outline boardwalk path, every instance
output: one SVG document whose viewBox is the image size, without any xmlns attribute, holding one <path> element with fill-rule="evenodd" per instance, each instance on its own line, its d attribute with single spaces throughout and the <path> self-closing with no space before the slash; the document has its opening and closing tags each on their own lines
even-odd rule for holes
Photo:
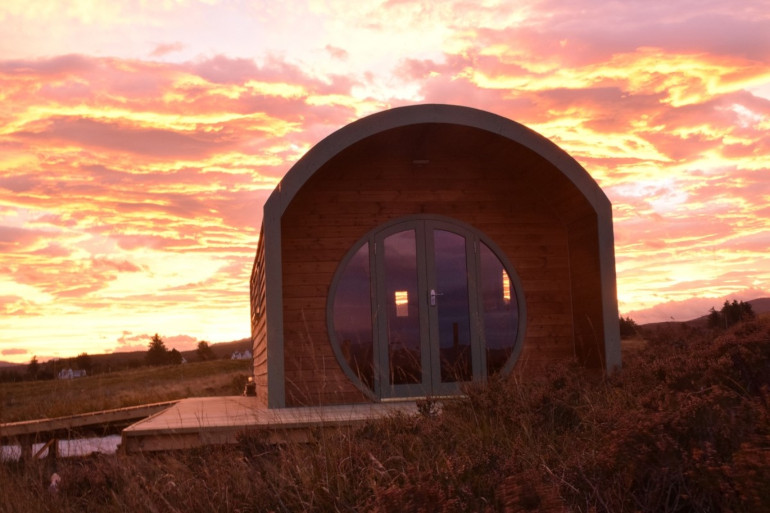
<svg viewBox="0 0 770 513">
<path fill-rule="evenodd" d="M 252 397 L 233 396 L 224 397 L 189 398 L 182 400 L 163 411 L 132 425 L 122 431 L 122 449 L 129 453 L 136 452 L 190 448 L 213 444 L 235 443 L 240 433 L 252 429 L 262 429 L 271 441 L 297 441 L 306 439 L 311 429 L 319 426 L 326 427 L 350 425 L 385 416 L 396 412 L 417 413 L 415 401 L 287 408 L 277 409 L 265 409 Z"/>
</svg>

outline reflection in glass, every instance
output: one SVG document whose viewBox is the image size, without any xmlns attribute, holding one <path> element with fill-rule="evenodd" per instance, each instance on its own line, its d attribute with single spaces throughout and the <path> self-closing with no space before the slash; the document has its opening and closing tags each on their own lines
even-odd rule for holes
<svg viewBox="0 0 770 513">
<path fill-rule="evenodd" d="M 342 354 L 350 367 L 369 388 L 373 388 L 374 375 L 373 366 L 373 344 L 370 290 L 369 244 L 365 243 L 351 258 L 338 280 L 333 309 L 333 323 Z"/>
<path fill-rule="evenodd" d="M 501 370 L 511 355 L 516 339 L 518 326 L 518 305 L 515 297 L 511 293 L 510 277 L 500 261 L 487 245 L 480 243 L 480 255 L 482 314 L 486 346 L 487 374 L 491 375 Z"/>
<path fill-rule="evenodd" d="M 406 317 L 409 315 L 408 310 L 409 299 L 408 296 L 408 291 L 395 291 L 395 297 L 394 299 L 396 307 L 396 317 Z"/>
<path fill-rule="evenodd" d="M 436 303 L 438 323 L 440 368 L 441 382 L 471 381 L 472 376 L 470 324 L 469 315 L 468 282 L 466 248 L 466 238 L 453 232 L 441 230 L 434 230 L 434 259 L 436 283 Z"/>
<path fill-rule="evenodd" d="M 406 230 L 386 237 L 383 242 L 385 298 L 395 298 L 395 301 L 387 301 L 387 335 L 390 383 L 395 385 L 422 383 L 422 370 L 419 309 L 416 299 L 418 295 L 417 256 L 415 230 Z"/>
<path fill-rule="evenodd" d="M 510 280 L 509 276 L 506 270 L 504 268 L 502 271 L 502 280 L 503 296 L 504 302 L 509 303 L 511 299 Z"/>
</svg>

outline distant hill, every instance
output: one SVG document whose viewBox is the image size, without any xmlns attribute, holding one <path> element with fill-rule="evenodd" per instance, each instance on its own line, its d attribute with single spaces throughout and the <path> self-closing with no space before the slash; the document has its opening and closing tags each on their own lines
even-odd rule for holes
<svg viewBox="0 0 770 513">
<path fill-rule="evenodd" d="M 101 366 L 102 368 L 115 367 L 125 367 L 141 365 L 145 362 L 146 351 L 135 351 L 131 352 L 121 352 L 102 354 L 90 355 L 93 364 Z M 229 358 L 231 354 L 235 351 L 241 352 L 247 349 L 251 349 L 251 339 L 248 338 L 230 342 L 212 343 L 209 344 L 217 359 Z M 196 350 L 179 351 L 187 361 L 197 361 L 197 357 Z"/>
<path fill-rule="evenodd" d="M 753 311 L 757 314 L 763 314 L 770 313 L 770 297 L 766 298 L 761 298 L 749 301 L 748 302 L 752 307 Z"/>
<path fill-rule="evenodd" d="M 641 325 L 642 328 L 650 328 L 655 329 L 669 326 L 684 325 L 695 327 L 705 327 L 708 323 L 708 313 L 705 313 L 703 316 L 686 321 L 666 321 Z M 759 315 L 770 314 L 770 297 L 765 298 L 760 298 L 748 301 L 746 303 L 750 304 L 754 313 L 759 316 Z M 714 308 L 718 310 L 722 307 L 722 304 L 715 304 Z"/>
<path fill-rule="evenodd" d="M 241 352 L 252 349 L 252 342 L 250 338 L 246 338 L 240 340 L 228 342 L 216 343 L 211 343 L 210 346 L 212 350 L 218 359 L 228 358 L 236 351 Z M 190 350 L 188 351 L 181 351 L 182 355 L 189 361 L 193 361 L 197 360 L 196 350 Z"/>
<path fill-rule="evenodd" d="M 121 352 L 98 354 L 89 354 L 92 364 L 95 368 L 99 368 L 102 372 L 144 365 L 145 361 L 146 351 Z M 246 338 L 240 340 L 217 343 L 210 343 L 210 347 L 218 359 L 229 358 L 234 351 L 242 352 L 247 349 L 251 350 L 251 339 Z M 0 370 L 19 371 L 26 371 L 27 363 L 17 364 L 9 362 L 0 361 Z M 195 349 L 181 352 L 182 356 L 188 361 L 192 362 L 198 360 Z M 63 358 L 60 360 L 67 360 L 67 358 Z M 45 363 L 45 360 L 39 363 Z"/>
</svg>

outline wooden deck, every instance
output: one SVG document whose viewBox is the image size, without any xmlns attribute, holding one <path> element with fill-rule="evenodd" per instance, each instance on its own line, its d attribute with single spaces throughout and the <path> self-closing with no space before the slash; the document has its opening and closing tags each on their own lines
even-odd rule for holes
<svg viewBox="0 0 770 513">
<path fill-rule="evenodd" d="M 192 448 L 208 445 L 235 443 L 239 434 L 249 430 L 262 429 L 268 440 L 273 442 L 300 441 L 307 439 L 310 430 L 319 427 L 347 426 L 386 416 L 394 412 L 417 413 L 415 401 L 408 401 L 367 404 L 322 406 L 267 409 L 260 405 L 254 397 L 233 396 L 223 397 L 187 398 L 163 411 L 123 429 L 121 449 L 128 453 Z"/>
<path fill-rule="evenodd" d="M 49 453 L 52 457 L 56 458 L 56 439 L 69 439 L 90 434 L 103 435 L 110 432 L 114 433 L 139 419 L 143 419 L 166 409 L 178 401 L 163 402 L 60 417 L 13 422 L 0 424 L 0 444 L 20 444 L 22 451 L 22 459 L 26 460 L 32 458 L 32 447 L 34 443 L 47 442 L 43 449 L 54 447 L 53 452 Z"/>
<path fill-rule="evenodd" d="M 168 401 L 166 402 L 149 404 L 68 416 L 7 423 L 0 424 L 0 442 L 5 443 L 17 441 L 21 439 L 45 439 L 56 436 L 63 436 L 95 431 L 101 435 L 106 428 L 113 425 L 126 425 L 164 410 L 178 401 Z"/>
</svg>

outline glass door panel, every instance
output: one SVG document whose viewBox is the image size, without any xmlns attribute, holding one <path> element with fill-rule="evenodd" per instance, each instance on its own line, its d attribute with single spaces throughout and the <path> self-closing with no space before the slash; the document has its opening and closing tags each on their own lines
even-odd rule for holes
<svg viewBox="0 0 770 513">
<path fill-rule="evenodd" d="M 370 252 L 368 243 L 364 243 L 348 262 L 337 283 L 333 312 L 333 324 L 342 355 L 354 373 L 368 388 L 373 389 L 375 385 L 371 300 Z"/>
<path fill-rule="evenodd" d="M 481 305 L 485 340 L 487 375 L 492 375 L 501 371 L 512 354 L 517 338 L 518 324 L 518 304 L 510 276 L 499 259 L 486 244 L 480 242 L 480 253 Z"/>
<path fill-rule="evenodd" d="M 473 378 L 472 360 L 467 258 L 466 237 L 446 230 L 433 229 L 433 259 L 428 261 L 433 264 L 434 287 L 430 291 L 430 305 L 435 317 L 433 325 L 437 335 L 432 343 L 434 351 L 437 346 L 439 368 L 434 370 L 434 380 L 443 383 L 452 383 L 469 381 Z"/>
<path fill-rule="evenodd" d="M 423 383 L 422 343 L 419 300 L 419 289 L 416 230 L 406 230 L 387 236 L 383 241 L 384 265 L 384 302 L 386 318 L 386 329 L 388 369 L 387 381 L 389 385 L 415 385 Z"/>
</svg>

